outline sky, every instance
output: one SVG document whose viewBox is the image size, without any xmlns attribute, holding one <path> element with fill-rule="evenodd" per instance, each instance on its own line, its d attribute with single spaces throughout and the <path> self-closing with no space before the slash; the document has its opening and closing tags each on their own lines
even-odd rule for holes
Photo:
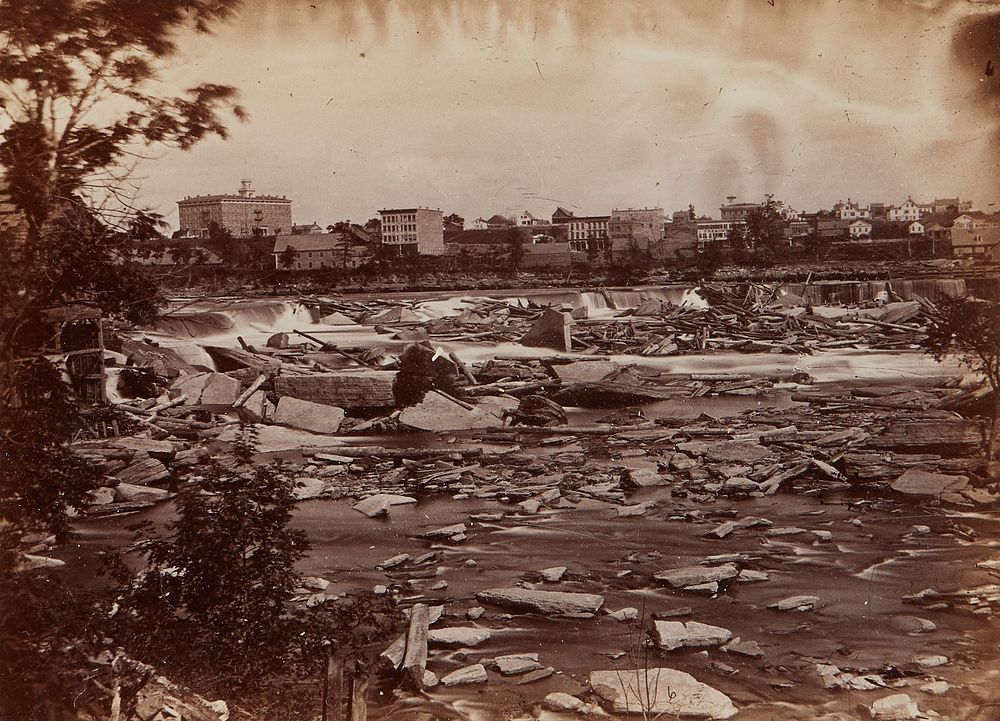
<svg viewBox="0 0 1000 721">
<path fill-rule="evenodd" d="M 988 59 L 1000 70 L 1000 7 L 996 3 L 823 0 L 666 1 L 528 0 L 246 0 L 234 17 L 209 35 L 185 34 L 162 82 L 168 90 L 208 81 L 235 85 L 251 119 L 231 123 L 229 140 L 211 139 L 187 151 L 164 151 L 140 165 L 141 203 L 177 223 L 176 201 L 188 195 L 235 192 L 243 178 L 251 178 L 258 192 L 291 197 L 295 223 L 364 222 L 382 208 L 428 206 L 471 219 L 526 210 L 547 218 L 558 204 L 580 214 L 605 214 L 618 207 L 663 207 L 667 213 L 694 205 L 698 213 L 716 216 L 727 195 L 751 202 L 770 192 L 796 209 L 828 208 L 841 199 L 895 203 L 960 195 L 987 210 L 1000 200 L 1000 75 L 985 74 Z"/>
</svg>

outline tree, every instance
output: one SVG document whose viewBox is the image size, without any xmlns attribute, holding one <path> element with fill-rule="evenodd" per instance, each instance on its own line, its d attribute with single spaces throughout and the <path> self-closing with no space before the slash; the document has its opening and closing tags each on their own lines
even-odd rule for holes
<svg viewBox="0 0 1000 721">
<path fill-rule="evenodd" d="M 516 272 L 520 265 L 524 257 L 525 252 L 524 247 L 524 238 L 517 228 L 512 227 L 507 230 L 509 246 L 510 246 L 510 266 L 511 270 Z"/>
<path fill-rule="evenodd" d="M 281 665 L 292 641 L 292 628 L 285 615 L 285 605 L 299 581 L 293 567 L 309 547 L 304 532 L 288 528 L 295 503 L 292 480 L 271 466 L 243 466 L 231 471 L 215 465 L 204 488 L 183 487 L 176 499 L 177 515 L 167 526 L 165 536 L 146 523 L 136 527 L 140 550 L 149 563 L 146 570 L 125 586 L 118 601 L 121 609 L 117 635 L 137 657 L 186 676 L 203 673 L 212 677 L 222 690 L 240 688 Z"/>
<path fill-rule="evenodd" d="M 68 531 L 67 508 L 80 507 L 96 476 L 67 446 L 83 425 L 57 370 L 42 359 L 14 363 L 16 357 L 37 354 L 41 309 L 70 300 L 87 299 L 107 313 L 138 322 L 152 318 L 160 302 L 158 287 L 133 260 L 133 242 L 151 238 L 157 218 L 135 208 L 127 184 L 132 160 L 153 144 L 186 149 L 209 135 L 227 135 L 221 116 L 226 108 L 243 118 L 233 87 L 203 83 L 174 98 L 156 93 L 163 61 L 174 53 L 177 31 L 190 26 L 201 32 L 230 13 L 235 0 L 190 0 L 184 3 L 107 0 L 4 0 L 0 5 L 0 187 L 14 211 L 4 211 L 14 228 L 0 234 L 0 457 L 0 581 L 8 595 L 0 603 L 0 695 L 8 702 L 7 689 L 16 686 L 23 712 L 16 718 L 77 719 L 82 710 L 72 704 L 54 708 L 51 700 L 79 697 L 69 693 L 62 674 L 48 673 L 44 665 L 16 662 L 31 655 L 53 661 L 68 645 L 45 625 L 45 614 L 19 625 L 14 617 L 20 610 L 3 602 L 16 596 L 19 606 L 51 604 L 46 587 L 18 568 L 24 530 L 48 529 L 62 536 Z"/>
<path fill-rule="evenodd" d="M 1000 303 L 996 303 L 967 298 L 946 299 L 937 304 L 938 313 L 932 316 L 926 337 L 921 343 L 923 350 L 939 361 L 950 355 L 956 355 L 963 364 L 985 377 L 991 387 L 993 399 L 988 440 L 985 451 L 985 461 L 988 473 L 995 476 L 998 470 L 998 465 L 995 460 L 997 440 L 1000 435 Z"/>
<path fill-rule="evenodd" d="M 279 261 L 281 268 L 288 270 L 293 267 L 298 256 L 298 251 L 290 245 L 287 245 L 279 254 Z"/>
<path fill-rule="evenodd" d="M 743 223 L 732 227 L 727 237 L 729 243 L 744 261 L 758 264 L 769 264 L 784 240 L 783 231 L 783 224 L 778 204 L 769 197 L 763 205 L 748 212 Z"/>
<path fill-rule="evenodd" d="M 132 160 L 144 147 L 158 144 L 186 149 L 209 135 L 227 136 L 221 113 L 230 108 L 239 119 L 245 114 L 235 102 L 236 91 L 229 86 L 203 83 L 174 98 L 153 93 L 165 60 L 174 54 L 176 33 L 192 24 L 199 32 L 231 13 L 235 0 L 194 0 L 184 3 L 126 3 L 115 0 L 5 0 L 0 7 L 0 156 L 7 193 L 25 227 L 24 238 L 4 237 L 0 257 L 7 271 L 0 292 L 0 319 L 6 360 L 10 360 L 9 343 L 34 308 L 87 293 L 104 309 L 115 311 L 126 291 L 135 292 L 143 283 L 125 277 L 142 273 L 130 264 L 131 252 L 123 252 L 136 213 L 126 184 Z M 53 241 L 53 234 L 69 232 L 82 236 L 76 246 L 65 249 Z M 73 270 L 81 256 L 89 256 L 85 273 Z"/>
<path fill-rule="evenodd" d="M 464 228 L 465 219 L 461 216 L 456 213 L 451 213 L 443 218 L 443 222 L 446 227 L 449 224 L 454 224 L 460 227 Z"/>
</svg>

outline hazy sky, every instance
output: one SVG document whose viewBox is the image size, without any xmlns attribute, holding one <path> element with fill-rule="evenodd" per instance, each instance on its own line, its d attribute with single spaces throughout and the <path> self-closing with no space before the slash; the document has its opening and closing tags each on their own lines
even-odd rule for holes
<svg viewBox="0 0 1000 721">
<path fill-rule="evenodd" d="M 769 192 L 798 208 L 828 207 L 841 198 L 888 202 L 960 195 L 984 207 L 999 199 L 1000 76 L 983 74 L 989 58 L 1000 72 L 997 5 L 985 2 L 868 2 L 839 0 L 747 0 L 743 2 L 614 2 L 550 0 L 396 0 L 392 2 L 250 0 L 212 37 L 182 38 L 182 56 L 171 70 L 170 83 L 223 82 L 239 87 L 251 121 L 233 125 L 229 141 L 211 140 L 187 152 L 171 151 L 142 166 L 143 202 L 176 223 L 176 201 L 186 195 L 236 191 L 242 177 L 252 178 L 258 191 L 292 197 L 295 222 L 365 221 L 383 207 L 426 205 L 472 218 L 527 209 L 547 217 L 558 203 L 579 213 L 607 213 L 612 207 L 661 205 L 668 212 L 694 204 L 699 213 L 716 214 L 726 195 L 753 200 Z"/>
</svg>

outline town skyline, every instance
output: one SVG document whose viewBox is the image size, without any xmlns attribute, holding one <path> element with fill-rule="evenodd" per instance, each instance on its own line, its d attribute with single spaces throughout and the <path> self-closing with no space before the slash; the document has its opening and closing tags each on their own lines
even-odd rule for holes
<svg viewBox="0 0 1000 721">
<path fill-rule="evenodd" d="M 984 27 L 998 18 L 985 3 L 896 4 L 891 8 L 828 2 L 800 5 L 741 2 L 708 8 L 691 3 L 622 3 L 609 10 L 576 3 L 347 3 L 335 6 L 288 2 L 248 2 L 213 36 L 184 38 L 184 56 L 169 74 L 180 87 L 196 77 L 236 85 L 252 119 L 230 127 L 230 140 L 212 140 L 188 153 L 168 152 L 138 168 L 145 188 L 138 203 L 161 213 L 177 228 L 176 201 L 187 195 L 233 192 L 240 179 L 252 178 L 259 192 L 286 195 L 296 201 L 296 222 L 368 219 L 381 207 L 431 206 L 472 219 L 494 213 L 547 213 L 559 205 L 584 215 L 618 207 L 661 207 L 668 212 L 694 205 L 699 214 L 713 214 L 727 195 L 754 202 L 770 192 L 795 208 L 816 209 L 849 198 L 863 202 L 962 196 L 984 210 L 995 209 L 997 120 L 994 77 L 983 77 L 976 53 Z"/>
</svg>

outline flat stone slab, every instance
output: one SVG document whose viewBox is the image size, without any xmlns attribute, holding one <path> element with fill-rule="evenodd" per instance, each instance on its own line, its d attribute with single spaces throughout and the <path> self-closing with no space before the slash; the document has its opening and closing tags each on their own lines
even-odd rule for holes
<svg viewBox="0 0 1000 721">
<path fill-rule="evenodd" d="M 399 416 L 399 421 L 405 425 L 418 430 L 431 431 L 445 431 L 468 430 L 478 428 L 498 427 L 502 424 L 502 410 L 499 406 L 488 404 L 469 410 L 462 405 L 436 391 L 432 390 L 427 393 L 419 403 L 403 409 Z"/>
<path fill-rule="evenodd" d="M 773 457 L 772 451 L 764 446 L 750 441 L 717 441 L 715 442 L 706 442 L 705 456 L 707 460 L 718 462 L 728 462 L 753 463 Z"/>
<path fill-rule="evenodd" d="M 288 396 L 280 398 L 272 419 L 275 423 L 319 434 L 337 434 L 346 412 L 341 408 L 317 403 Z"/>
<path fill-rule="evenodd" d="M 728 696 L 684 672 L 668 668 L 651 668 L 645 669 L 610 670 L 592 671 L 589 677 L 590 684 L 596 694 L 611 703 L 613 713 L 634 714 L 644 717 L 660 716 L 669 718 L 680 717 L 715 719 L 727 719 L 735 715 L 738 711 Z"/>
<path fill-rule="evenodd" d="M 767 607 L 781 611 L 795 610 L 804 611 L 813 609 L 819 602 L 820 598 L 816 596 L 804 595 L 796 595 L 781 600 Z"/>
<path fill-rule="evenodd" d="M 594 614 L 604 605 L 604 597 L 594 594 L 535 590 L 512 587 L 484 590 L 475 594 L 478 600 L 503 607 L 551 615 L 585 613 Z"/>
<path fill-rule="evenodd" d="M 943 493 L 959 492 L 968 485 L 968 478 L 964 476 L 955 476 L 930 472 L 911 468 L 904 472 L 891 486 L 896 491 L 907 494 L 939 496 Z"/>
<path fill-rule="evenodd" d="M 417 503 L 416 499 L 408 496 L 393 494 L 375 494 L 355 504 L 352 508 L 371 518 L 386 515 L 390 507 L 396 505 L 403 505 Z"/>
<path fill-rule="evenodd" d="M 655 574 L 654 578 L 658 581 L 668 583 L 673 589 L 722 581 L 737 576 L 739 572 L 733 564 L 725 564 L 720 566 L 711 567 L 699 566 L 692 566 L 672 569 Z"/>
<path fill-rule="evenodd" d="M 488 677 L 485 667 L 481 664 L 475 664 L 452 672 L 446 675 L 439 680 L 445 686 L 451 686 L 481 683 L 487 683 Z"/>
<path fill-rule="evenodd" d="M 506 676 L 519 675 L 538 670 L 544 667 L 538 662 L 538 653 L 529 653 L 527 654 L 498 656 L 494 660 L 500 674 Z"/>
<path fill-rule="evenodd" d="M 552 368 L 558 378 L 565 383 L 592 382 L 601 380 L 622 366 L 612 361 L 577 361 L 568 364 L 560 365 L 553 365 Z"/>
<path fill-rule="evenodd" d="M 715 626 L 692 621 L 686 623 L 674 621 L 664 621 L 656 620 L 654 626 L 658 645 L 666 650 L 672 650 L 683 647 L 703 647 L 718 646 L 724 644 L 732 639 L 732 632 L 722 627 Z"/>
<path fill-rule="evenodd" d="M 183 405 L 194 405 L 231 406 L 241 392 L 241 386 L 239 381 L 222 373 L 216 373 L 212 372 L 181 376 L 172 384 L 169 392 L 170 398 L 176 398 L 182 395 L 189 396 Z"/>
<path fill-rule="evenodd" d="M 490 630 L 470 627 L 449 627 L 451 628 L 431 629 L 428 633 L 428 643 L 432 645 L 451 648 L 466 647 L 476 647 L 489 640 L 491 635 Z"/>
</svg>

